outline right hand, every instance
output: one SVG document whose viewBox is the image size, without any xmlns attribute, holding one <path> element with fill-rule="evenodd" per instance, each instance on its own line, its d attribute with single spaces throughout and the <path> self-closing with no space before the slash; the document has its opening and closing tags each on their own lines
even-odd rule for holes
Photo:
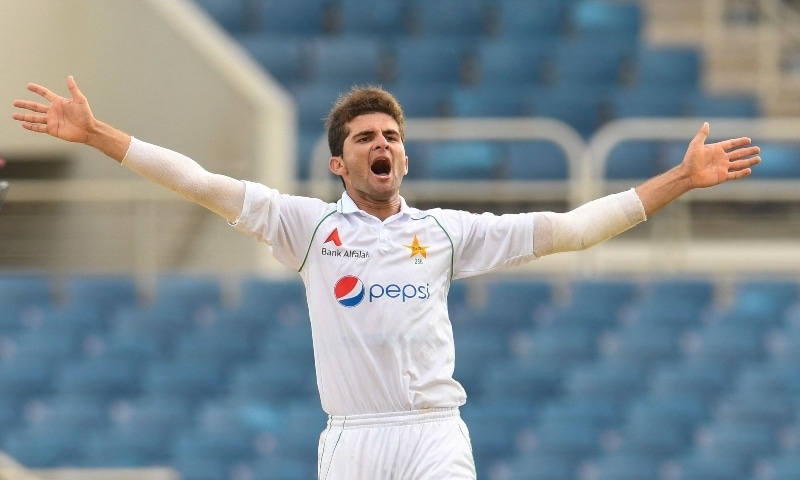
<svg viewBox="0 0 800 480">
<path fill-rule="evenodd" d="M 12 118 L 21 122 L 24 129 L 39 133 L 45 133 L 57 138 L 72 142 L 87 143 L 95 120 L 86 98 L 80 91 L 73 77 L 69 76 L 67 80 L 67 85 L 71 98 L 65 98 L 58 95 L 43 86 L 31 83 L 27 85 L 27 90 L 40 95 L 50 103 L 48 105 L 32 101 L 18 99 L 13 102 L 14 107 L 25 109 L 36 113 L 13 113 Z"/>
</svg>

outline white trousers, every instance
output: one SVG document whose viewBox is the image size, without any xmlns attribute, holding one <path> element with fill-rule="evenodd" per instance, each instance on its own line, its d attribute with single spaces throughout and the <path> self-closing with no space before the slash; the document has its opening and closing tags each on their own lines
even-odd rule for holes
<svg viewBox="0 0 800 480">
<path fill-rule="evenodd" d="M 476 480 L 476 473 L 468 430 L 461 418 L 457 408 L 437 408 L 418 411 L 371 415 L 343 416 L 330 416 L 326 428 L 320 436 L 318 459 L 318 480 Z"/>
</svg>

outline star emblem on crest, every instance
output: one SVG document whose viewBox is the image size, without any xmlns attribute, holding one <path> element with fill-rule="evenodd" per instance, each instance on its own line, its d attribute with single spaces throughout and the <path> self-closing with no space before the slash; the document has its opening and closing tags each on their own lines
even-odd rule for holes
<svg viewBox="0 0 800 480">
<path fill-rule="evenodd" d="M 427 254 L 426 250 L 429 246 L 425 245 L 421 245 L 416 235 L 415 234 L 411 245 L 403 245 L 411 250 L 411 257 L 418 255 L 422 256 L 423 258 L 427 258 Z"/>
</svg>

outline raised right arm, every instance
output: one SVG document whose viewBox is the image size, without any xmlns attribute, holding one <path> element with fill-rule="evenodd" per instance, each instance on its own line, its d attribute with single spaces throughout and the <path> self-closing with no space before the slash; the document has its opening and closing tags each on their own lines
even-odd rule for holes
<svg viewBox="0 0 800 480">
<path fill-rule="evenodd" d="M 143 142 L 95 118 L 84 95 L 80 91 L 71 75 L 66 82 L 72 98 L 62 97 L 39 85 L 29 84 L 27 89 L 47 99 L 48 104 L 16 99 L 12 105 L 34 113 L 14 113 L 13 118 L 21 122 L 24 129 L 39 133 L 44 133 L 66 141 L 83 143 L 97 149 L 143 177 L 169 189 L 231 221 L 235 220 L 241 212 L 244 199 L 244 183 L 233 178 L 209 172 L 189 157 L 165 148 Z"/>
</svg>

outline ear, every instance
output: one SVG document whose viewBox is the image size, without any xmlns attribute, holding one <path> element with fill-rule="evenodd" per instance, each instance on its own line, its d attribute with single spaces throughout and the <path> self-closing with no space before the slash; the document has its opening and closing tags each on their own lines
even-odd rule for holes
<svg viewBox="0 0 800 480">
<path fill-rule="evenodd" d="M 405 156 L 405 171 L 404 175 L 407 175 L 409 170 L 409 160 L 408 156 Z"/>
<path fill-rule="evenodd" d="M 346 172 L 346 167 L 341 156 L 331 156 L 329 162 L 329 168 L 332 173 L 339 176 Z"/>
</svg>

